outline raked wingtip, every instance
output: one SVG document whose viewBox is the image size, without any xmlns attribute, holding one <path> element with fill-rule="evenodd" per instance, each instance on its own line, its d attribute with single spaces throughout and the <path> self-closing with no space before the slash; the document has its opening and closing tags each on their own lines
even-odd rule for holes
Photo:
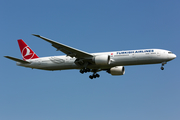
<svg viewBox="0 0 180 120">
<path fill-rule="evenodd" d="M 38 37 L 42 37 L 40 35 L 33 34 L 31 35 Z"/>
</svg>

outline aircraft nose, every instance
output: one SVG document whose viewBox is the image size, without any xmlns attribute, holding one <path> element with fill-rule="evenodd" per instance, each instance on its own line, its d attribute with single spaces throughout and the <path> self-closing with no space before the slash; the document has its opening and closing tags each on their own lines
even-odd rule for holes
<svg viewBox="0 0 180 120">
<path fill-rule="evenodd" d="M 174 59 L 177 57 L 175 54 L 172 54 L 171 58 Z"/>
<path fill-rule="evenodd" d="M 173 59 L 175 59 L 177 57 L 174 53 L 173 55 L 174 55 Z"/>
</svg>

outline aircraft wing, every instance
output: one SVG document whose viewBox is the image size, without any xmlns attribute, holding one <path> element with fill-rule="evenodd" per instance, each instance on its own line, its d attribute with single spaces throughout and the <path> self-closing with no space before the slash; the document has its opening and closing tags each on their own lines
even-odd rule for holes
<svg viewBox="0 0 180 120">
<path fill-rule="evenodd" d="M 73 48 L 68 46 L 61 43 L 59 43 L 55 41 L 49 39 L 41 36 L 40 35 L 32 34 L 33 35 L 42 39 L 52 44 L 53 47 L 57 48 L 57 50 L 59 50 L 66 54 L 67 56 L 79 58 L 90 58 L 94 56 L 86 52 Z"/>
<path fill-rule="evenodd" d="M 31 62 L 26 61 L 16 58 L 8 56 L 3 56 L 14 61 L 26 64 L 29 64 Z"/>
</svg>

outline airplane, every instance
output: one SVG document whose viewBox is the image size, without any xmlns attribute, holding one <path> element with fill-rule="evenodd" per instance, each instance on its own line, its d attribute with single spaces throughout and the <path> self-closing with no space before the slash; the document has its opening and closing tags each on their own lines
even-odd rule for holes
<svg viewBox="0 0 180 120">
<path fill-rule="evenodd" d="M 61 56 L 57 56 L 43 57 L 39 58 L 35 52 L 21 39 L 17 40 L 19 45 L 23 60 L 14 57 L 8 56 L 3 56 L 5 57 L 12 60 L 17 62 L 16 64 L 19 66 L 28 67 L 28 68 L 54 71 L 55 70 L 59 70 L 78 69 L 83 75 L 83 73 L 92 72 L 93 74 L 89 76 L 90 79 L 97 78 L 101 76 L 96 72 L 105 71 L 114 76 L 120 75 L 124 75 L 125 74 L 125 70 L 124 66 L 135 65 L 156 64 L 161 63 L 161 70 L 164 70 L 164 66 L 167 62 L 172 60 L 176 58 L 176 57 L 177 56 L 170 51 L 161 49 L 144 49 L 136 50 L 116 51 L 110 52 L 92 53 L 88 53 L 74 48 L 55 41 L 49 39 L 39 35 L 33 34 L 31 34 L 46 41 L 52 44 L 52 46 L 56 48 L 57 50 L 62 52 L 66 54 L 66 55 Z"/>
</svg>

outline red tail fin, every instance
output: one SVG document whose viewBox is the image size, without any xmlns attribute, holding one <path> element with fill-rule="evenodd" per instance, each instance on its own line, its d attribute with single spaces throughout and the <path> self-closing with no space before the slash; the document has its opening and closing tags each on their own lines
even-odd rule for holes
<svg viewBox="0 0 180 120">
<path fill-rule="evenodd" d="M 24 60 L 28 60 L 32 59 L 39 58 L 32 50 L 22 39 L 19 39 L 18 42 L 19 46 L 23 59 Z"/>
</svg>

